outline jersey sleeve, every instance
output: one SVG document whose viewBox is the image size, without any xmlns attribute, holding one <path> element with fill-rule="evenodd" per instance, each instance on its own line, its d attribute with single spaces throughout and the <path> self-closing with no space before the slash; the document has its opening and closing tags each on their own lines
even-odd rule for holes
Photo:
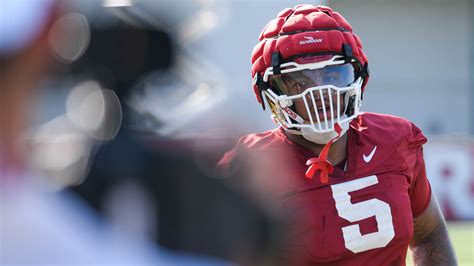
<svg viewBox="0 0 474 266">
<path fill-rule="evenodd" d="M 245 176 L 248 176 L 248 171 L 253 168 L 258 164 L 258 154 L 252 146 L 259 139 L 252 135 L 248 135 L 240 138 L 233 148 L 229 151 L 224 154 L 217 164 L 217 168 L 219 173 L 223 175 L 223 177 L 235 179 L 241 179 Z"/>
<path fill-rule="evenodd" d="M 414 164 L 411 173 L 411 181 L 409 190 L 409 194 L 411 202 L 412 215 L 415 217 L 422 213 L 428 206 L 430 202 L 431 196 L 431 189 L 429 181 L 427 177 L 426 172 L 425 163 L 423 155 L 423 149 L 422 145 L 427 142 L 427 138 L 423 134 L 419 128 L 412 124 L 412 133 L 408 140 L 408 149 L 415 155 L 412 157 L 414 160 Z"/>
<path fill-rule="evenodd" d="M 228 167 L 229 168 L 232 161 L 235 156 L 236 152 L 236 147 L 233 148 L 233 149 L 225 153 L 222 158 L 221 158 L 217 164 L 218 169 L 223 172 L 224 172 L 228 171 Z"/>
<path fill-rule="evenodd" d="M 224 178 L 229 184 L 235 187 L 240 187 L 247 182 L 250 175 L 250 168 L 249 158 L 251 154 L 249 152 L 245 147 L 245 137 L 242 137 L 233 148 L 224 154 L 217 164 L 217 170 L 218 174 Z"/>
<path fill-rule="evenodd" d="M 242 139 L 240 139 L 236 145 L 230 150 L 226 152 L 217 164 L 217 168 L 220 174 L 224 175 L 226 177 L 230 175 L 235 172 L 236 169 L 240 168 L 241 164 L 242 163 L 239 163 L 241 156 L 240 157 Z"/>
</svg>

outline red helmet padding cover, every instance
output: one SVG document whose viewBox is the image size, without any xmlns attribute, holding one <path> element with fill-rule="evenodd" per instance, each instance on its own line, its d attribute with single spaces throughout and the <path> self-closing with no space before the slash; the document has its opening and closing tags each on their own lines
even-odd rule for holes
<svg viewBox="0 0 474 266">
<path fill-rule="evenodd" d="M 274 52 L 279 52 L 283 60 L 296 55 L 315 53 L 341 53 L 343 44 L 350 45 L 352 49 L 353 56 L 364 66 L 369 62 L 362 49 L 362 45 L 360 39 L 356 34 L 352 33 L 352 27 L 340 14 L 325 6 L 299 5 L 292 9 L 288 8 L 279 12 L 278 17 L 270 21 L 263 30 L 259 38 L 259 42 L 255 47 L 252 54 L 252 78 L 257 72 L 263 76 L 264 71 L 272 64 L 271 58 Z M 258 87 L 254 85 L 254 91 L 258 100 L 261 104 L 262 101 Z M 363 92 L 369 77 L 365 77 L 362 89 Z"/>
</svg>

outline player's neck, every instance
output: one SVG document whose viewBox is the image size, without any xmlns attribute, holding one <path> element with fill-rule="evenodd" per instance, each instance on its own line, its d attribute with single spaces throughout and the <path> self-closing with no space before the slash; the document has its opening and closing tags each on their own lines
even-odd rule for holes
<svg viewBox="0 0 474 266">
<path fill-rule="evenodd" d="M 347 144 L 347 133 L 342 136 L 342 137 L 332 144 L 328 154 L 328 160 L 334 165 L 338 164 L 345 160 L 347 155 L 346 153 L 347 149 L 346 150 Z M 311 142 L 299 135 L 292 134 L 285 132 L 289 140 L 313 152 L 315 156 L 319 156 L 320 152 L 321 152 L 325 145 L 323 144 L 319 144 Z"/>
</svg>

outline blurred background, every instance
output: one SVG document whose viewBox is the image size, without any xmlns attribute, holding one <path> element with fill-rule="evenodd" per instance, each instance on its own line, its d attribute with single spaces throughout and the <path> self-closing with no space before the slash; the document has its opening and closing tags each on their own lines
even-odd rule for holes
<svg viewBox="0 0 474 266">
<path fill-rule="evenodd" d="M 68 10 L 58 18 L 50 34 L 50 50 L 57 60 L 65 66 L 59 74 L 52 75 L 43 83 L 33 128 L 29 136 L 36 151 L 31 155 L 31 165 L 48 173 L 58 187 L 82 183 L 93 167 L 93 161 L 100 146 L 113 140 L 124 125 L 134 130 L 165 138 L 167 143 L 177 141 L 191 147 L 190 153 L 199 148 L 198 155 L 191 156 L 199 169 L 207 175 L 210 166 L 232 145 L 232 141 L 246 133 L 263 131 L 274 127 L 269 112 L 263 112 L 251 89 L 250 56 L 261 30 L 281 9 L 295 5 L 295 1 L 271 0 L 113 0 L 66 1 Z M 328 5 L 345 16 L 361 38 L 370 63 L 371 76 L 364 97 L 362 111 L 386 113 L 405 117 L 416 123 L 429 138 L 425 153 L 428 176 L 448 221 L 460 262 L 473 265 L 474 246 L 474 103 L 474 0 L 407 0 L 347 1 L 311 1 Z M 118 38 L 112 44 L 106 40 L 104 30 L 124 22 L 152 29 L 151 38 L 161 50 L 154 49 L 138 42 L 131 46 L 123 46 L 124 41 Z M 117 65 L 127 63 L 126 70 L 97 68 L 89 68 L 94 59 L 102 56 Z M 120 59 L 106 54 L 100 43 L 107 43 Z M 146 49 L 150 52 L 141 58 L 129 56 L 132 50 L 141 51 Z M 92 52 L 96 47 L 102 47 L 99 54 Z M 101 73 L 99 81 L 92 73 Z M 157 61 L 162 65 L 152 64 Z"/>
</svg>

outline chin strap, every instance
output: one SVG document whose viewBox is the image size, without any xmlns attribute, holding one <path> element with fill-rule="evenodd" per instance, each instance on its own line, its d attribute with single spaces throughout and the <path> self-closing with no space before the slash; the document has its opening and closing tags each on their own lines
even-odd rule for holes
<svg viewBox="0 0 474 266">
<path fill-rule="evenodd" d="M 327 183 L 329 174 L 333 173 L 334 168 L 332 164 L 327 160 L 328 153 L 331 146 L 334 142 L 340 138 L 342 131 L 342 129 L 337 122 L 335 125 L 335 130 L 338 135 L 326 144 L 323 148 L 319 156 L 320 157 L 315 157 L 308 159 L 306 163 L 309 167 L 305 175 L 305 177 L 309 179 L 313 179 L 315 173 L 319 171 L 321 172 L 320 179 L 322 183 Z"/>
</svg>

